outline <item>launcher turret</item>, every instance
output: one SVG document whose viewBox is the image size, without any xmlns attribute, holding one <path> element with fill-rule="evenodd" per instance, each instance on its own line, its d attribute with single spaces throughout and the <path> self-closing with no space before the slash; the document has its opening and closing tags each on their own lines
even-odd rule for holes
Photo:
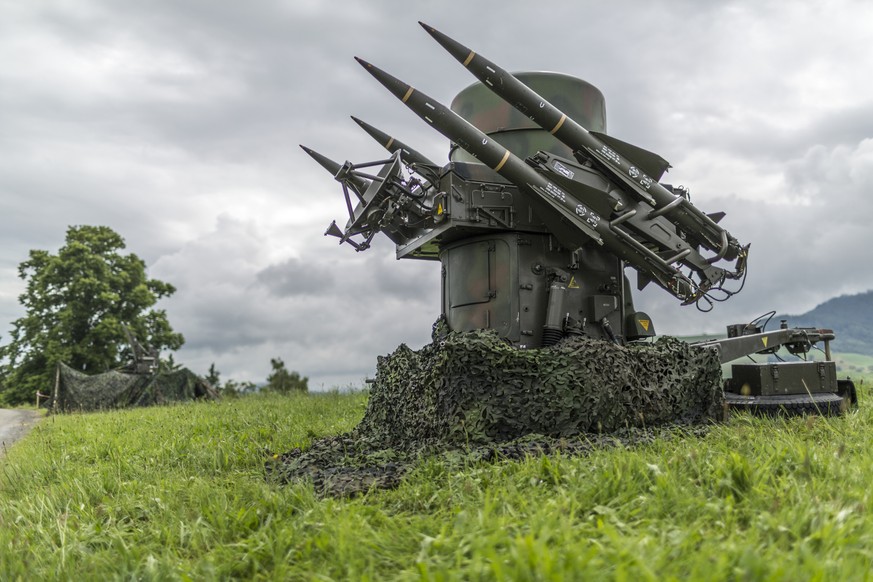
<svg viewBox="0 0 873 582">
<path fill-rule="evenodd" d="M 441 260 L 443 267 L 443 312 L 451 329 L 461 331 L 491 327 L 520 348 L 548 345 L 567 335 L 585 335 L 621 343 L 655 334 L 650 316 L 636 312 L 623 268 L 636 269 L 639 289 L 653 281 L 682 302 L 706 309 L 736 292 L 727 283 L 743 278 L 748 250 L 717 223 L 724 214 L 706 215 L 691 204 L 687 191 L 657 183 L 669 164 L 659 156 L 606 135 L 604 96 L 593 86 L 576 78 L 553 73 L 520 73 L 514 76 L 430 27 L 422 26 L 482 81 L 460 93 L 450 109 L 365 61 L 357 60 L 395 96 L 452 142 L 450 162 L 442 168 L 408 145 L 354 117 L 354 121 L 393 155 L 387 159 L 359 164 L 335 162 L 303 147 L 342 184 L 349 217 L 343 229 L 333 222 L 326 233 L 362 252 L 381 231 L 397 245 L 398 258 Z"/>
</svg>

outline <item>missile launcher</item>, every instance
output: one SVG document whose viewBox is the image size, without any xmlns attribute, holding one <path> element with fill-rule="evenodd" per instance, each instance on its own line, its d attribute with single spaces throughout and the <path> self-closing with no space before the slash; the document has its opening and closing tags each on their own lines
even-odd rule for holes
<svg viewBox="0 0 873 582">
<path fill-rule="evenodd" d="M 374 236 L 381 231 L 395 243 L 398 258 L 440 261 L 442 269 L 442 313 L 450 330 L 462 332 L 490 328 L 519 350 L 550 346 L 569 336 L 583 336 L 620 344 L 643 341 L 656 335 L 652 316 L 635 309 L 626 269 L 636 271 L 638 290 L 653 282 L 682 303 L 708 311 L 742 289 L 750 250 L 720 224 L 725 213 L 706 213 L 692 204 L 687 189 L 660 183 L 670 164 L 659 155 L 606 134 L 605 98 L 594 85 L 561 73 L 510 72 L 422 22 L 422 27 L 478 80 L 446 106 L 361 58 L 360 65 L 422 120 L 451 141 L 449 162 L 442 167 L 412 148 L 357 118 L 351 118 L 391 154 L 389 158 L 361 164 L 339 164 L 300 146 L 342 184 L 349 217 L 343 229 L 333 222 L 325 233 L 361 251 L 369 247 Z M 767 382 L 763 371 L 778 376 L 780 363 L 759 364 L 760 370 L 739 369 L 740 381 L 725 381 L 726 401 L 733 406 L 762 411 L 793 409 L 840 412 L 854 396 L 853 384 L 837 380 L 833 363 L 800 362 L 790 368 L 791 385 Z M 829 356 L 832 330 L 783 328 L 769 332 L 758 326 L 740 324 L 724 339 L 700 344 L 701 348 L 717 350 L 723 364 L 756 353 L 774 353 L 781 345 L 802 356 L 820 342 Z"/>
</svg>

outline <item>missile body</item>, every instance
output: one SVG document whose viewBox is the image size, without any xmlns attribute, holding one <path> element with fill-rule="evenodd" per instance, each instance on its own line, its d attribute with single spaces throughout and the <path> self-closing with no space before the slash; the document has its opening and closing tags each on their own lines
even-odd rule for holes
<svg viewBox="0 0 873 582">
<path fill-rule="evenodd" d="M 376 141 L 391 153 L 400 150 L 401 159 L 405 164 L 410 165 L 439 166 L 422 154 L 407 145 L 384 132 L 365 122 L 351 115 L 352 120 L 354 121 Z"/>
<path fill-rule="evenodd" d="M 669 292 L 686 302 L 694 299 L 700 291 L 696 284 L 674 267 L 666 263 L 639 243 L 632 244 L 616 235 L 607 220 L 550 180 L 537 172 L 504 147 L 480 131 L 448 108 L 371 64 L 355 57 L 363 67 L 408 107 L 442 134 L 492 169 L 528 193 L 532 205 L 543 220 L 549 219 L 549 227 L 567 248 L 577 248 L 593 240 L 609 249 L 616 256 L 648 274 Z"/>
<path fill-rule="evenodd" d="M 565 144 L 572 148 L 577 156 L 594 162 L 602 171 L 652 206 L 655 213 L 665 214 L 690 236 L 706 247 L 718 253 L 711 262 L 724 258 L 732 260 L 745 253 L 740 244 L 708 216 L 679 196 L 673 194 L 644 172 L 639 167 L 577 123 L 545 99 L 502 68 L 430 26 L 419 22 L 425 30 L 476 77 L 499 96 Z"/>
</svg>

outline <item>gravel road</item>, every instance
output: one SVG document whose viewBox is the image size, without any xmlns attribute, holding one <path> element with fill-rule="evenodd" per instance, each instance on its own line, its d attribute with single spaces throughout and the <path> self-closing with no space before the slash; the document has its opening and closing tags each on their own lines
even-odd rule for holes
<svg viewBox="0 0 873 582">
<path fill-rule="evenodd" d="M 35 410 L 20 410 L 0 409 L 0 456 L 2 456 L 7 448 L 14 442 L 26 434 L 38 420 L 41 416 L 41 413 Z"/>
</svg>

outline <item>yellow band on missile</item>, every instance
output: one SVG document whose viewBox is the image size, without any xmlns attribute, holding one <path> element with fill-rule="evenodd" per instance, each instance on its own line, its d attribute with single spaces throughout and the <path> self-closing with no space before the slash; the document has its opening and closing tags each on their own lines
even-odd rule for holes
<svg viewBox="0 0 873 582">
<path fill-rule="evenodd" d="M 408 90 L 404 96 L 403 97 L 401 101 L 405 103 L 413 93 L 414 92 L 414 88 L 410 86 Z"/>
<path fill-rule="evenodd" d="M 463 63 L 465 67 L 469 65 L 469 64 L 475 56 L 475 52 L 473 51 L 472 50 L 466 59 Z"/>
<path fill-rule="evenodd" d="M 506 150 L 504 155 L 502 159 L 498 165 L 494 168 L 494 171 L 499 172 L 499 171 L 503 166 L 509 158 L 510 154 L 509 150 Z"/>
<path fill-rule="evenodd" d="M 394 141 L 394 139 L 395 138 L 391 137 L 390 138 L 384 147 L 390 150 L 390 148 Z"/>
<path fill-rule="evenodd" d="M 550 134 L 555 134 L 559 129 L 567 118 L 566 114 L 562 114 L 562 116 L 558 123 L 555 126 L 550 132 Z"/>
</svg>

